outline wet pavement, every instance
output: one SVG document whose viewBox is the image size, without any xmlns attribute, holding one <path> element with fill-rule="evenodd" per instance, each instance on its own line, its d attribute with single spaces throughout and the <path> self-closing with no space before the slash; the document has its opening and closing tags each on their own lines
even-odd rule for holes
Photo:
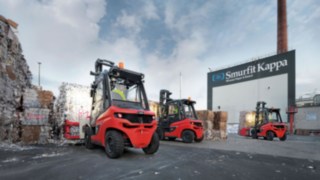
<svg viewBox="0 0 320 180">
<path fill-rule="evenodd" d="M 119 159 L 109 159 L 105 154 L 103 148 L 97 148 L 93 150 L 86 149 L 82 146 L 59 146 L 55 145 L 31 146 L 20 148 L 12 147 L 6 148 L 0 147 L 0 179 L 175 179 L 179 180 L 188 179 L 292 179 L 318 179 L 320 176 L 320 162 L 312 158 L 296 158 L 273 155 L 267 155 L 243 151 L 217 149 L 205 147 L 209 144 L 213 146 L 220 146 L 220 142 L 214 143 L 205 141 L 199 144 L 186 144 L 179 142 L 162 141 L 158 153 L 154 155 L 145 155 L 142 150 L 136 149 L 127 149 L 123 156 Z M 266 143 L 269 147 L 271 142 L 254 140 L 249 143 Z M 234 139 L 236 142 L 237 138 L 230 138 L 230 142 Z M 279 143 L 275 141 L 273 146 Z M 245 142 L 250 139 L 244 139 Z"/>
</svg>

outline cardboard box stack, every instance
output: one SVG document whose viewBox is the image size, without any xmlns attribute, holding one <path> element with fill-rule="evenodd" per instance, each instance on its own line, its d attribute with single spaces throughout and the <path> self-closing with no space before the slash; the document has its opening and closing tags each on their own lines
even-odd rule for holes
<svg viewBox="0 0 320 180">
<path fill-rule="evenodd" d="M 205 139 L 210 140 L 218 140 L 222 139 L 223 140 L 227 139 L 227 112 L 223 112 L 219 111 L 215 112 L 208 110 L 199 110 L 201 111 L 197 111 L 197 113 L 198 119 L 202 120 L 204 124 L 204 129 Z"/>
</svg>

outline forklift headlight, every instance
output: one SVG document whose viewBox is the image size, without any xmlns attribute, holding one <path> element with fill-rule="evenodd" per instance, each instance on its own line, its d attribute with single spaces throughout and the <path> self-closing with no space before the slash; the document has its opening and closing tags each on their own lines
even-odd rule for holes
<svg viewBox="0 0 320 180">
<path fill-rule="evenodd" d="M 155 120 L 155 116 L 152 116 L 152 119 Z"/>
<path fill-rule="evenodd" d="M 120 113 L 116 113 L 113 115 L 117 118 L 122 118 L 124 116 Z"/>
<path fill-rule="evenodd" d="M 170 132 L 173 132 L 176 128 L 177 127 L 170 127 Z"/>
</svg>

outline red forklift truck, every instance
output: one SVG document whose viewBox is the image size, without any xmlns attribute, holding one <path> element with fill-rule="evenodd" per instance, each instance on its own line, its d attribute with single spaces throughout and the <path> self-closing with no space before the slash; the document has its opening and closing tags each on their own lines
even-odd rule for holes
<svg viewBox="0 0 320 180">
<path fill-rule="evenodd" d="M 95 77 L 95 79 L 91 87 L 92 106 L 91 113 L 90 122 L 83 127 L 83 131 L 85 132 L 85 147 L 90 149 L 97 145 L 104 147 L 106 153 L 109 158 L 119 158 L 123 153 L 125 147 L 142 148 L 145 154 L 152 154 L 156 153 L 159 147 L 159 138 L 156 132 L 157 127 L 157 123 L 154 112 L 150 111 L 146 94 L 143 83 L 144 83 L 144 75 L 140 73 L 125 69 L 121 63 L 117 67 L 113 62 L 106 60 L 98 59 L 95 64 L 95 72 L 89 73 Z M 102 70 L 105 65 L 109 69 Z"/>
<path fill-rule="evenodd" d="M 66 120 L 64 121 L 63 130 L 63 135 L 65 139 L 73 141 L 72 140 L 80 141 L 79 124 L 79 122 L 74 122 L 72 121 Z"/>
<path fill-rule="evenodd" d="M 176 138 L 180 138 L 184 143 L 201 142 L 204 137 L 203 129 L 203 125 L 202 121 L 197 119 L 197 116 L 195 112 L 194 105 L 196 102 L 189 99 L 182 99 L 174 100 L 170 98 L 171 92 L 167 90 L 160 90 L 160 113 L 157 131 L 159 136 L 159 139 L 162 140 L 166 139 L 174 141 Z"/>
<path fill-rule="evenodd" d="M 266 103 L 262 101 L 258 101 L 256 107 L 255 123 L 254 127 L 248 128 L 244 128 L 240 130 L 239 134 L 243 136 L 248 136 L 253 138 L 254 139 L 259 139 L 257 138 L 262 137 L 266 140 L 272 141 L 275 137 L 280 139 L 281 141 L 285 141 L 287 137 L 286 132 L 287 134 L 287 128 L 286 124 L 282 122 L 282 119 L 280 113 L 280 109 L 274 108 L 269 108 L 265 107 Z"/>
</svg>

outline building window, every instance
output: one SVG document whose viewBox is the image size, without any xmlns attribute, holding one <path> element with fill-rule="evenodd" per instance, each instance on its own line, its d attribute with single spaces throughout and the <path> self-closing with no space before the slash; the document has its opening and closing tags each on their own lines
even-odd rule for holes
<svg viewBox="0 0 320 180">
<path fill-rule="evenodd" d="M 314 105 L 320 105 L 320 94 L 316 95 L 314 97 Z"/>
</svg>

